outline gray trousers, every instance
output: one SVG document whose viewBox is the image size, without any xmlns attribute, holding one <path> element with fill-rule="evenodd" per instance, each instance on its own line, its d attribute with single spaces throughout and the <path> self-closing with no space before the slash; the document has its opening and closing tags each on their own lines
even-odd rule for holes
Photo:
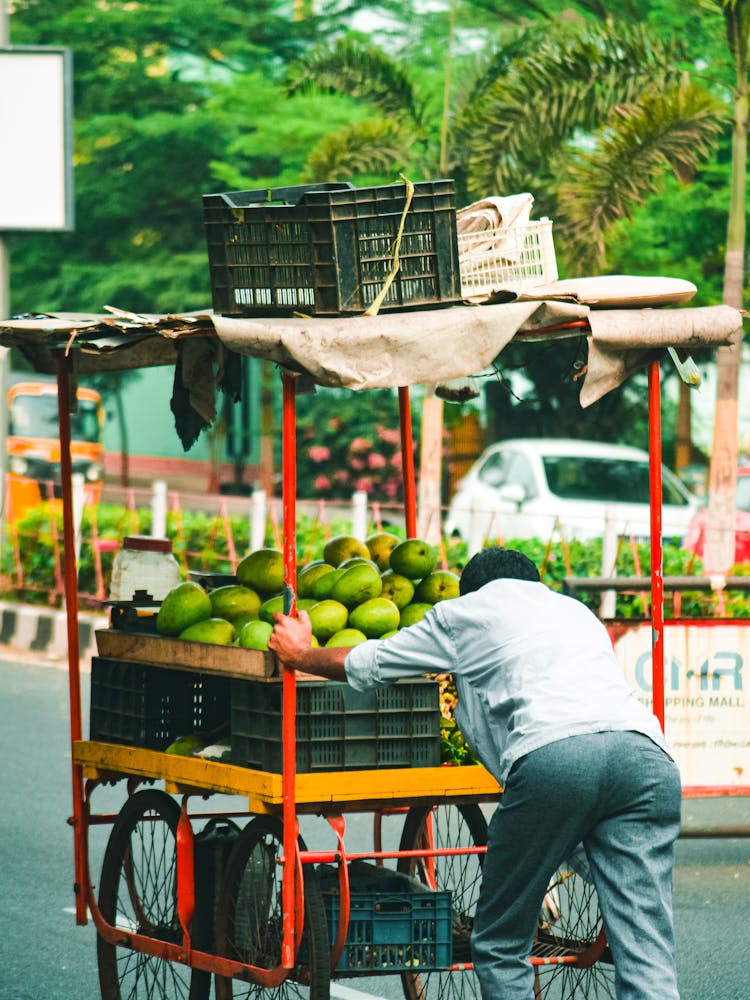
<svg viewBox="0 0 750 1000">
<path fill-rule="evenodd" d="M 545 893 L 555 869 L 582 843 L 587 856 L 615 966 L 615 987 L 618 1000 L 679 1000 L 675 968 L 672 911 L 672 869 L 681 816 L 681 789 L 678 769 L 669 756 L 644 735 L 627 731 L 576 736 L 555 742 L 521 758 L 512 768 L 501 800 L 490 823 L 481 891 L 473 930 L 472 951 L 483 1000 L 532 1000 L 534 975 L 528 960 Z"/>
</svg>

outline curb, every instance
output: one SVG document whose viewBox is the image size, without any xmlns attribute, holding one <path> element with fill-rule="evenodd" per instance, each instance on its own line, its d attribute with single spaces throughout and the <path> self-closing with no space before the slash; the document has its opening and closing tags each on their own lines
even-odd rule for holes
<svg viewBox="0 0 750 1000">
<path fill-rule="evenodd" d="M 67 628 L 67 616 L 64 610 L 50 610 L 37 606 L 16 604 L 0 601 L 0 645 L 15 651 L 42 654 L 52 660 L 67 660 L 68 651 Z M 78 618 L 80 659 L 86 660 L 96 653 L 94 630 L 107 627 L 109 623 L 107 616 L 101 614 L 80 612 Z"/>
</svg>

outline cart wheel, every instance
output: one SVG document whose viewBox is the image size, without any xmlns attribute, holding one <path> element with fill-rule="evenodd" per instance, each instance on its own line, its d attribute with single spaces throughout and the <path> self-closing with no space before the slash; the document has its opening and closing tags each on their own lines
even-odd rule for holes
<svg viewBox="0 0 750 1000">
<path fill-rule="evenodd" d="M 453 961 L 459 964 L 471 961 L 470 937 L 481 881 L 483 854 L 437 857 L 433 859 L 401 858 L 398 863 L 398 870 L 419 878 L 435 890 L 448 890 L 452 892 L 453 916 Z M 436 848 L 454 848 L 487 845 L 487 824 L 481 809 L 475 804 L 442 804 L 435 807 L 412 807 L 407 815 L 400 843 L 400 850 L 415 850 L 431 844 Z M 479 982 L 472 970 L 450 972 L 403 973 L 402 982 L 407 1000 L 444 1000 L 451 997 L 466 1000 L 480 1000 Z M 431 818 L 432 832 L 427 826 L 427 817 Z"/>
<path fill-rule="evenodd" d="M 283 824 L 274 817 L 258 816 L 245 827 L 237 840 L 228 860 L 216 921 L 216 949 L 218 954 L 271 971 L 280 967 L 283 930 L 282 889 L 282 868 L 275 862 L 283 847 Z M 304 865 L 304 932 L 298 956 L 298 964 L 278 986 L 267 987 L 234 979 L 216 977 L 216 1000 L 247 1000 L 265 997 L 283 1000 L 300 997 L 306 1000 L 328 1000 L 330 993 L 330 945 L 325 911 L 317 874 L 310 865 Z M 305 849 L 303 841 L 299 838 L 300 849 Z"/>
<path fill-rule="evenodd" d="M 615 997 L 613 968 L 603 932 L 596 892 L 582 865 L 579 873 L 569 866 L 562 867 L 552 878 L 540 917 L 539 927 L 532 952 L 532 958 L 577 953 L 588 966 L 554 965 L 536 967 L 535 1000 L 607 1000 Z M 453 894 L 453 960 L 458 964 L 471 961 L 470 937 L 481 878 L 482 855 L 435 858 L 432 871 L 427 859 L 401 858 L 398 869 L 416 876 L 436 890 L 451 890 Z M 416 849 L 425 846 L 425 822 L 428 815 L 432 816 L 434 848 L 445 848 L 486 845 L 487 826 L 481 811 L 477 805 L 441 805 L 435 808 L 415 806 L 407 815 L 400 846 L 401 850 Z M 403 974 L 402 979 L 407 1000 L 480 1000 L 479 982 L 473 971 Z"/>
<path fill-rule="evenodd" d="M 540 921 L 531 956 L 543 957 L 574 952 L 581 956 L 579 965 L 552 965 L 536 967 L 535 997 L 539 1000 L 568 1000 L 582 998 L 589 1000 L 606 1000 L 615 998 L 614 967 L 603 929 L 596 890 L 588 874 L 586 859 L 582 857 L 578 872 L 569 864 L 560 867 L 551 880 L 540 917 Z"/>
<path fill-rule="evenodd" d="M 102 915 L 108 924 L 129 932 L 136 931 L 162 941 L 177 943 L 182 942 L 182 932 L 177 914 L 176 833 L 180 810 L 175 800 L 161 790 L 147 789 L 133 794 L 125 803 L 113 825 L 103 861 L 98 903 Z M 111 944 L 99 937 L 97 943 L 99 975 L 102 1000 L 123 1000 L 127 998 L 151 1000 L 207 1000 L 210 987 L 210 976 L 176 962 Z"/>
</svg>

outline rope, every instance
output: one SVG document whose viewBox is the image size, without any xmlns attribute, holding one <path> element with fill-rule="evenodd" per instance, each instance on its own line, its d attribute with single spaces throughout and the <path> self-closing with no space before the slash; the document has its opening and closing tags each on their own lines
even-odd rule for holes
<svg viewBox="0 0 750 1000">
<path fill-rule="evenodd" d="M 401 173 L 400 178 L 406 186 L 406 199 L 399 226 L 393 246 L 393 254 L 391 270 L 387 276 L 381 290 L 373 302 L 364 312 L 365 316 L 376 316 L 400 268 L 399 251 L 407 214 L 411 204 L 415 185 Z"/>
</svg>

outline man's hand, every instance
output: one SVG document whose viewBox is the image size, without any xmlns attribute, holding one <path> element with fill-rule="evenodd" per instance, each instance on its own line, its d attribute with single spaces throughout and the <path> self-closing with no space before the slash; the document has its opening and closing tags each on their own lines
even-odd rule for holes
<svg viewBox="0 0 750 1000">
<path fill-rule="evenodd" d="M 337 681 L 346 681 L 345 662 L 349 649 L 341 647 L 327 648 L 312 647 L 312 629 L 308 612 L 300 610 L 297 618 L 279 613 L 274 614 L 275 628 L 268 642 L 269 649 L 273 651 L 285 667 Z"/>
<path fill-rule="evenodd" d="M 275 628 L 268 642 L 268 646 L 286 666 L 296 669 L 303 669 L 302 661 L 311 647 L 312 637 L 312 627 L 308 613 L 304 610 L 300 610 L 297 618 L 279 613 L 274 614 Z"/>
</svg>

